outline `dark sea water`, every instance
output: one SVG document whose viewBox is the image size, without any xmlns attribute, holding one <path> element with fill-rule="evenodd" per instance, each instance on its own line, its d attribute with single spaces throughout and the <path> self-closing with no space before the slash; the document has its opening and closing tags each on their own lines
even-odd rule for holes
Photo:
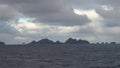
<svg viewBox="0 0 120 68">
<path fill-rule="evenodd" d="M 120 68 L 120 45 L 42 45 L 34 46 L 36 45 L 28 46 L 30 45 L 24 46 L 9 46 L 3 45 L 5 46 L 0 46 L 0 68 Z"/>
</svg>

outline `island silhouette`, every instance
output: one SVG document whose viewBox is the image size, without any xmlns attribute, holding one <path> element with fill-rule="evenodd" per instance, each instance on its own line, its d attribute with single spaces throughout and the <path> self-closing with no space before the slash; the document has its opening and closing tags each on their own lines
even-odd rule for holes
<svg viewBox="0 0 120 68">
<path fill-rule="evenodd" d="M 76 45 L 74 44 L 78 45 L 77 44 L 81 45 L 79 44 L 83 45 L 81 44 L 86 45 L 116 45 L 120 43 L 112 42 L 103 42 L 91 43 L 87 40 L 79 39 L 69 38 L 64 42 L 58 41 L 60 40 L 54 41 L 47 38 L 43 38 L 45 39 L 42 39 L 38 41 L 33 40 L 33 41 L 30 42 L 25 44 L 26 43 L 18 44 L 20 45 L 41 45 L 45 44 L 43 45 L 48 44 L 50 45 L 55 44 L 62 44 L 60 45 L 65 44 L 71 44 L 74 45 L 72 44 Z M 6 45 L 6 43 L 1 41 L 0 40 L 0 45 Z M 17 45 L 17 44 L 13 44 L 16 45 Z M 8 43 L 7 45 L 9 45 Z"/>
<path fill-rule="evenodd" d="M 79 39 L 68 38 L 65 42 L 62 42 L 58 40 L 57 41 L 53 41 L 49 39 L 45 38 L 46 39 L 42 39 L 38 41 L 33 40 L 33 41 L 27 44 L 28 45 L 35 45 L 48 44 L 66 44 L 70 45 L 68 44 L 75 45 L 118 45 L 120 43 L 112 42 L 103 42 L 91 43 L 87 40 Z"/>
</svg>

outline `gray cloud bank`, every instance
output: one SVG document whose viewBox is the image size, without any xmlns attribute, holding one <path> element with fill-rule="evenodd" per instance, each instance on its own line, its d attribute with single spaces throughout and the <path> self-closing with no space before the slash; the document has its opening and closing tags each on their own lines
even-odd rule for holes
<svg viewBox="0 0 120 68">
<path fill-rule="evenodd" d="M 119 6 L 120 1 L 118 0 L 75 0 L 0 0 L 0 28 L 1 26 L 0 33 L 0 38 L 2 38 L 4 37 L 3 41 L 5 41 L 9 43 L 16 43 L 25 41 L 33 39 L 38 39 L 38 37 L 42 38 L 46 37 L 51 38 L 55 40 L 57 39 L 64 40 L 69 37 L 80 38 L 87 39 L 93 42 L 99 41 L 103 41 L 100 39 L 104 38 L 104 41 L 120 41 L 120 39 L 118 39 L 120 32 L 116 30 L 120 29 L 120 10 Z M 93 13 L 89 13 L 89 15 L 85 14 L 84 11 L 89 12 L 87 11 L 92 10 L 96 11 L 94 13 L 100 15 L 98 16 L 102 18 L 102 20 L 92 21 L 90 18 L 94 17 Z M 22 20 L 22 22 L 17 22 L 20 20 L 17 18 L 22 18 L 22 16 L 30 18 L 35 18 L 35 21 L 26 21 Z M 79 15 L 74 12 L 74 9 L 85 10 L 80 12 L 80 13 L 84 13 Z M 11 40 L 12 37 L 13 41 L 9 41 Z M 55 34 L 55 36 L 51 36 L 54 34 Z"/>
<path fill-rule="evenodd" d="M 24 14 L 25 15 L 32 17 L 34 17 L 38 19 L 39 21 L 49 24 L 53 24 L 66 25 L 70 26 L 75 25 L 83 25 L 89 22 L 90 21 L 87 17 L 86 15 L 79 15 L 75 14 L 72 8 L 68 5 L 67 5 L 66 1 L 62 0 L 24 0 L 20 1 L 16 0 L 7 0 L 3 1 L 1 0 L 2 3 L 7 4 L 8 4 L 13 7 L 18 11 Z"/>
</svg>

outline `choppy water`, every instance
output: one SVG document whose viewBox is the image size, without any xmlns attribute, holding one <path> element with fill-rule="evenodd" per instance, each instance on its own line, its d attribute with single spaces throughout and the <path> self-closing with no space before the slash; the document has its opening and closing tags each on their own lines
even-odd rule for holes
<svg viewBox="0 0 120 68">
<path fill-rule="evenodd" d="M 120 68 L 120 45 L 106 45 L 101 46 L 85 45 L 67 45 L 57 45 L 59 46 L 53 45 L 42 45 L 38 46 L 0 46 L 0 68 Z"/>
</svg>

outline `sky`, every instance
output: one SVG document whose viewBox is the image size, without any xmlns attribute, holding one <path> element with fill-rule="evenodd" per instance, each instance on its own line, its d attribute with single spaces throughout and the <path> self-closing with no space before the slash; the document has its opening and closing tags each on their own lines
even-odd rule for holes
<svg viewBox="0 0 120 68">
<path fill-rule="evenodd" d="M 25 42 L 27 43 L 33 40 L 35 40 L 37 41 L 41 39 L 46 38 L 56 41 L 57 40 L 64 41 L 68 38 L 70 37 L 78 39 L 82 39 L 87 40 L 94 43 L 95 42 L 111 42 L 113 41 L 120 42 L 120 4 L 119 6 L 120 0 L 0 0 L 0 41 L 2 41 L 9 44 L 17 44 Z"/>
</svg>

